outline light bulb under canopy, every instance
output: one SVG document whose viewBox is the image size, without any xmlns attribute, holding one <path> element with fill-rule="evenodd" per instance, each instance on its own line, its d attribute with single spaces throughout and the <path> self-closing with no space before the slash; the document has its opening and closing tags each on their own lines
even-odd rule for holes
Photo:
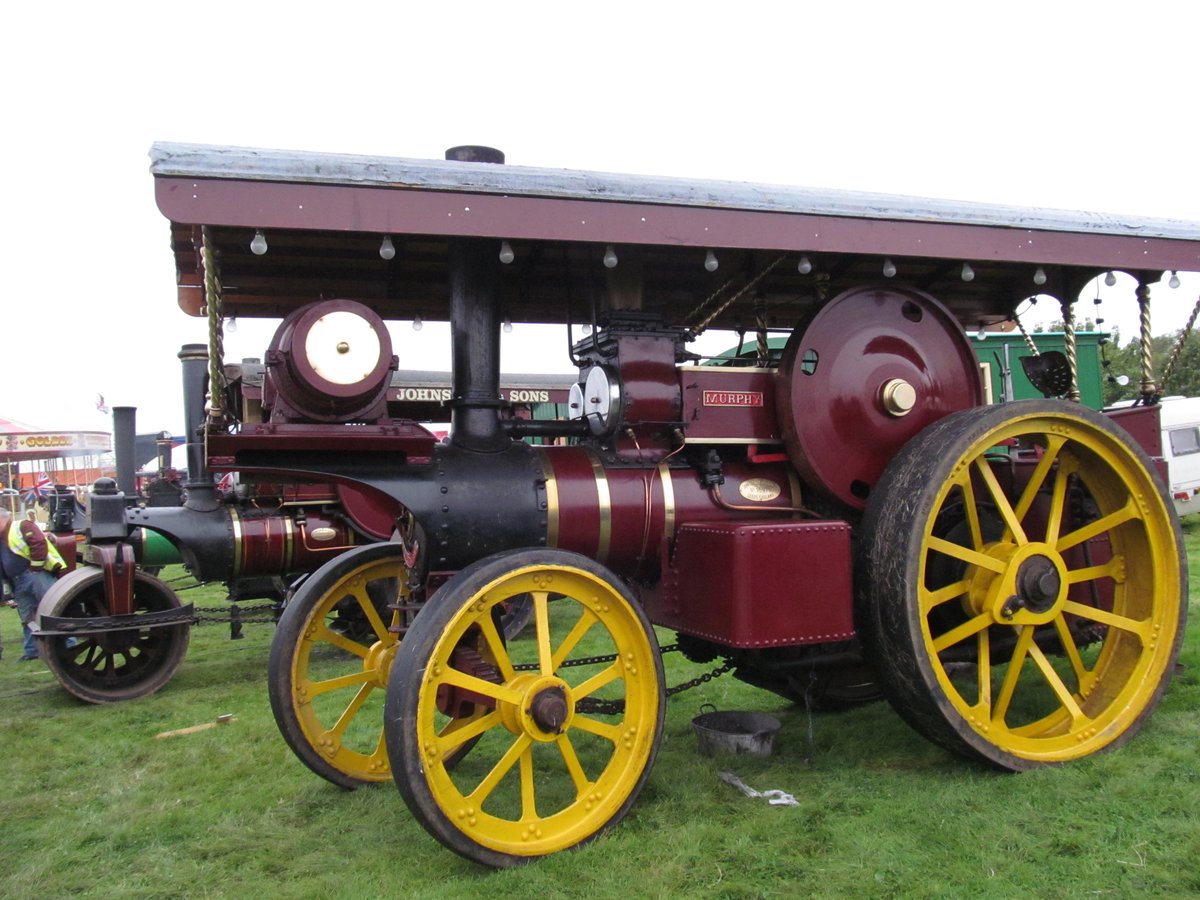
<svg viewBox="0 0 1200 900">
<path fill-rule="evenodd" d="M 1033 276 L 1033 283 L 1040 286 L 1045 284 L 1047 280 L 1047 276 L 1043 267 L 1038 266 Z"/>
<path fill-rule="evenodd" d="M 618 257 L 612 245 L 607 245 L 603 259 L 603 263 L 605 267 L 610 269 L 615 268 L 618 264 Z"/>
<path fill-rule="evenodd" d="M 422 316 L 418 315 L 413 317 L 412 324 L 412 329 L 415 331 L 420 331 L 423 327 L 423 322 L 421 317 Z"/>
<path fill-rule="evenodd" d="M 713 250 L 709 249 L 706 254 L 704 264 L 704 268 L 709 272 L 713 272 L 717 270 L 719 266 L 719 262 Z"/>
<path fill-rule="evenodd" d="M 1168 283 L 1169 287 L 1173 289 L 1176 289 L 1180 287 L 1181 283 L 1176 271 L 1172 270 Z"/>
<path fill-rule="evenodd" d="M 1105 276 L 1104 281 L 1105 285 L 1110 287 L 1115 286 L 1117 280 L 1114 271 L 1110 270 Z"/>
<path fill-rule="evenodd" d="M 973 280 L 975 276 L 974 270 L 969 263 L 965 262 L 962 264 L 961 275 L 961 279 L 965 282 L 969 282 Z"/>
<path fill-rule="evenodd" d="M 502 264 L 507 265 L 511 264 L 515 260 L 515 255 L 510 243 L 506 240 L 502 240 L 499 253 L 499 260 Z"/>
<path fill-rule="evenodd" d="M 380 243 L 379 254 L 382 259 L 389 261 L 395 257 L 396 251 L 394 244 L 389 236 L 385 235 Z"/>
<path fill-rule="evenodd" d="M 886 258 L 883 263 L 882 269 L 882 273 L 885 278 L 892 278 L 897 274 L 897 269 L 894 263 L 890 258 Z"/>
<path fill-rule="evenodd" d="M 262 229 L 257 229 L 253 238 L 250 244 L 250 248 L 253 254 L 261 256 L 267 253 L 268 249 L 268 244 Z"/>
<path fill-rule="evenodd" d="M 506 317 L 503 321 L 502 328 L 503 332 L 507 333 L 511 333 L 513 329 L 512 321 Z"/>
<path fill-rule="evenodd" d="M 797 266 L 797 270 L 800 274 L 805 275 L 810 274 L 813 268 L 813 264 L 807 255 L 801 255 Z"/>
</svg>

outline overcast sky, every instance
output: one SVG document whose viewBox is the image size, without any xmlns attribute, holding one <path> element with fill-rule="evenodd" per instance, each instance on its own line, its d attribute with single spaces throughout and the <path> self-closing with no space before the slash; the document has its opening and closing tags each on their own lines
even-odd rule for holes
<svg viewBox="0 0 1200 900">
<path fill-rule="evenodd" d="M 202 3 L 8 4 L 3 22 L 4 194 L 0 264 L 4 293 L 0 413 L 48 429 L 110 429 L 110 419 L 95 409 L 97 392 L 111 405 L 137 406 L 139 431 L 182 430 L 178 347 L 205 339 L 205 326 L 177 309 L 167 222 L 155 208 L 147 151 L 155 140 L 431 158 L 460 143 L 498 146 L 514 164 L 814 186 L 1200 221 L 1195 100 L 1199 6 L 1188 3 L 627 3 L 288 4 L 219 1 Z M 447 331 L 397 329 L 397 349 L 404 367 L 447 368 Z M 516 350 L 526 338 L 520 326 L 504 341 L 506 370 L 569 371 L 561 339 L 539 354 Z M 1156 291 L 1155 331 L 1179 329 L 1200 292 L 1200 277 L 1187 276 L 1181 289 Z M 1123 282 L 1105 296 L 1106 320 L 1132 337 L 1137 319 L 1130 286 Z M 271 329 L 244 322 L 226 341 L 229 359 L 262 355 Z"/>
</svg>

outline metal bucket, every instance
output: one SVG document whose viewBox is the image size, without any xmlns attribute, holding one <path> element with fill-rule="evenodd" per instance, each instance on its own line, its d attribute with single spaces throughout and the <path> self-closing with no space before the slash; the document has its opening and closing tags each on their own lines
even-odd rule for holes
<svg viewBox="0 0 1200 900">
<path fill-rule="evenodd" d="M 718 711 L 710 704 L 704 704 L 701 708 L 702 714 L 692 719 L 692 726 L 697 736 L 700 749 L 704 755 L 712 756 L 720 754 L 759 756 L 763 757 L 771 755 L 776 734 L 781 726 L 781 722 L 771 715 L 749 711 Z M 712 711 L 703 712 L 706 707 Z"/>
</svg>

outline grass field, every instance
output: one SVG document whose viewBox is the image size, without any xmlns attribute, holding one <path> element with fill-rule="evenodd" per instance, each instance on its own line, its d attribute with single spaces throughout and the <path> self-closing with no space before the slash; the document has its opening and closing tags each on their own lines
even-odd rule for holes
<svg viewBox="0 0 1200 900">
<path fill-rule="evenodd" d="M 981 897 L 1194 896 L 1200 894 L 1200 603 L 1193 599 L 1180 673 L 1144 733 L 1123 748 L 1064 767 L 1017 775 L 999 774 L 951 756 L 915 735 L 885 704 L 816 716 L 725 676 L 671 699 L 658 763 L 630 815 L 612 832 L 588 846 L 517 870 L 490 872 L 445 851 L 413 820 L 392 785 L 347 793 L 317 778 L 287 750 L 272 719 L 265 688 L 271 625 L 247 625 L 244 640 L 230 641 L 225 627 L 198 626 L 182 670 L 162 692 L 143 700 L 106 707 L 83 705 L 66 694 L 40 663 L 20 663 L 16 610 L 0 609 L 5 655 L 0 664 L 0 725 L 7 776 L 0 791 L 0 898 L 65 897 L 768 897 Z M 690 722 L 702 705 L 773 712 L 784 721 L 773 758 L 720 761 L 699 755 Z M 750 786 L 793 793 L 800 806 L 775 808 L 741 794 L 717 778 L 721 768 L 732 769 Z M 1194 598 L 1200 597 L 1200 523 L 1191 523 L 1187 533 Z M 681 682 L 704 670 L 672 654 L 666 658 L 667 683 Z M 157 733 L 212 721 L 227 712 L 237 718 L 224 726 L 164 740 Z M 219 594 L 194 592 L 187 598 L 206 606 L 219 606 Z"/>
</svg>

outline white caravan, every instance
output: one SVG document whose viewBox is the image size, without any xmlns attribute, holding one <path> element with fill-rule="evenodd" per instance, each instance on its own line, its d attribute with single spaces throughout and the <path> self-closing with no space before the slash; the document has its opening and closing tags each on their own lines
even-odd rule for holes
<svg viewBox="0 0 1200 900">
<path fill-rule="evenodd" d="M 1169 491 L 1174 501 L 1177 511 L 1181 516 L 1200 512 L 1200 398 L 1166 397 L 1160 403 L 1163 453 L 1168 469 Z"/>
</svg>

